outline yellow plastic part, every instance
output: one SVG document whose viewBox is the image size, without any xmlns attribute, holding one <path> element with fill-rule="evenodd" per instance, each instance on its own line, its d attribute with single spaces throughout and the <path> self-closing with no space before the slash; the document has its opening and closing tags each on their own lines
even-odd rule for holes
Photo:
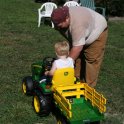
<svg viewBox="0 0 124 124">
<path fill-rule="evenodd" d="M 84 86 L 85 91 L 84 94 L 86 100 L 89 99 L 91 101 L 92 105 L 92 106 L 96 106 L 102 114 L 104 112 L 106 111 L 106 105 L 105 107 L 106 101 L 106 97 L 105 99 L 103 95 L 98 93 L 95 89 L 90 87 L 86 84 Z"/>
<path fill-rule="evenodd" d="M 22 87 L 23 93 L 26 94 L 26 86 L 25 82 L 23 82 Z"/>
<path fill-rule="evenodd" d="M 42 66 L 38 65 L 33 65 L 33 67 L 42 68 Z"/>
<path fill-rule="evenodd" d="M 40 111 L 40 104 L 39 100 L 37 96 L 34 96 L 34 102 L 33 100 L 34 104 L 34 107 L 36 112 L 39 113 Z"/>
<path fill-rule="evenodd" d="M 74 69 L 72 68 L 62 68 L 64 69 L 59 69 L 55 71 L 52 81 L 53 86 L 56 87 L 54 86 L 58 87 L 56 86 L 62 86 L 73 85 L 75 80 L 74 73 Z"/>
<path fill-rule="evenodd" d="M 86 100 L 90 100 L 91 104 L 99 109 L 100 113 L 102 113 L 106 111 L 106 105 L 105 107 L 106 101 L 106 100 L 102 94 L 100 94 L 96 91 L 95 90 L 95 89 L 90 87 L 85 83 L 81 83 L 79 84 L 75 84 L 68 86 L 62 86 L 54 87 L 53 89 L 54 93 L 54 97 L 56 104 L 57 104 L 61 107 L 59 108 L 63 108 L 61 110 L 65 112 L 68 118 L 71 118 L 72 116 L 71 108 L 71 104 L 67 98 L 68 96 L 68 98 L 73 96 L 74 97 L 78 99 L 79 98 L 81 98 L 81 96 L 84 96 Z"/>
<path fill-rule="evenodd" d="M 106 101 L 106 100 L 103 95 L 99 93 L 93 88 L 89 86 L 85 83 L 76 82 L 78 83 L 74 84 L 75 79 L 74 74 L 74 69 L 72 68 L 63 68 L 65 69 L 60 69 L 56 71 L 53 77 L 52 84 L 52 89 L 55 101 L 56 104 L 60 106 L 61 110 L 65 112 L 67 117 L 70 118 L 72 117 L 71 107 L 71 103 L 69 101 L 69 97 L 81 98 L 83 95 L 85 99 L 90 101 L 92 105 L 93 106 L 97 107 L 99 109 L 100 113 L 102 113 L 106 111 L 106 105 L 105 107 Z"/>
<path fill-rule="evenodd" d="M 61 109 L 62 107 L 61 111 L 64 111 L 67 115 L 68 118 L 71 118 L 72 116 L 71 107 L 71 103 L 70 105 L 69 100 L 64 97 L 58 92 L 54 93 L 54 98 L 56 102 L 54 102 L 60 106 Z"/>
</svg>

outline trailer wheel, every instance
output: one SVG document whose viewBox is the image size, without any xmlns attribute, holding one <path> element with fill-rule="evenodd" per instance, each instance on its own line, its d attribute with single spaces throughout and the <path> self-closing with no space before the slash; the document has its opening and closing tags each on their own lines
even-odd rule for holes
<svg viewBox="0 0 124 124">
<path fill-rule="evenodd" d="M 33 89 L 33 81 L 31 76 L 28 76 L 24 78 L 22 82 L 22 90 L 25 95 L 32 95 Z"/>
<path fill-rule="evenodd" d="M 40 93 L 36 93 L 33 97 L 33 106 L 36 113 L 41 116 L 45 116 L 49 115 L 50 111 L 50 107 L 51 107 L 48 102 L 47 98 Z"/>
<path fill-rule="evenodd" d="M 67 122 L 65 118 L 61 116 L 61 118 L 60 116 L 57 120 L 57 124 L 67 124 Z"/>
<path fill-rule="evenodd" d="M 89 124 L 100 124 L 100 121 L 94 121 L 96 122 L 92 122 Z"/>
</svg>

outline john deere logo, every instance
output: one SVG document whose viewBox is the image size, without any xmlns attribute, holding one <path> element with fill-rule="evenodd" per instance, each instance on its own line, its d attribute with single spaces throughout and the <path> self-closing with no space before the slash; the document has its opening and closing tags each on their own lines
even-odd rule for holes
<svg viewBox="0 0 124 124">
<path fill-rule="evenodd" d="M 64 76 L 67 76 L 68 74 L 68 72 L 64 72 Z"/>
</svg>

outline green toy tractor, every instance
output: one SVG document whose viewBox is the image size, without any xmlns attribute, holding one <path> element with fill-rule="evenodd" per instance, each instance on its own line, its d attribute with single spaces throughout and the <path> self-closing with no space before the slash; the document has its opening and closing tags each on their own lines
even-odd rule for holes
<svg viewBox="0 0 124 124">
<path fill-rule="evenodd" d="M 48 58 L 46 58 L 39 62 L 33 63 L 31 66 L 32 72 L 32 76 L 28 76 L 23 79 L 22 84 L 22 89 L 24 94 L 27 95 L 32 95 L 33 97 L 33 106 L 36 113 L 41 116 L 46 116 L 50 114 L 51 113 L 56 117 L 57 123 L 58 124 L 100 124 L 100 120 L 104 119 L 104 113 L 106 110 L 106 100 L 103 95 L 99 93 L 93 88 L 89 87 L 86 83 L 82 83 L 74 77 L 74 69 L 70 68 L 65 68 L 56 70 L 53 76 L 54 77 L 46 77 L 44 74 L 45 71 L 50 70 L 52 64 L 54 60 L 54 58 L 46 57 Z"/>
</svg>

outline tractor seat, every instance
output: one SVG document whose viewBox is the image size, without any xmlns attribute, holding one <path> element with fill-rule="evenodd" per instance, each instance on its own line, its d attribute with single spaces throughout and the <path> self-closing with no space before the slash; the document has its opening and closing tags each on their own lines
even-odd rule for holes
<svg viewBox="0 0 124 124">
<path fill-rule="evenodd" d="M 56 70 L 54 74 L 52 79 L 52 83 L 53 87 L 62 86 L 64 86 L 73 85 L 75 80 L 74 73 L 74 68 L 64 68 Z"/>
</svg>

